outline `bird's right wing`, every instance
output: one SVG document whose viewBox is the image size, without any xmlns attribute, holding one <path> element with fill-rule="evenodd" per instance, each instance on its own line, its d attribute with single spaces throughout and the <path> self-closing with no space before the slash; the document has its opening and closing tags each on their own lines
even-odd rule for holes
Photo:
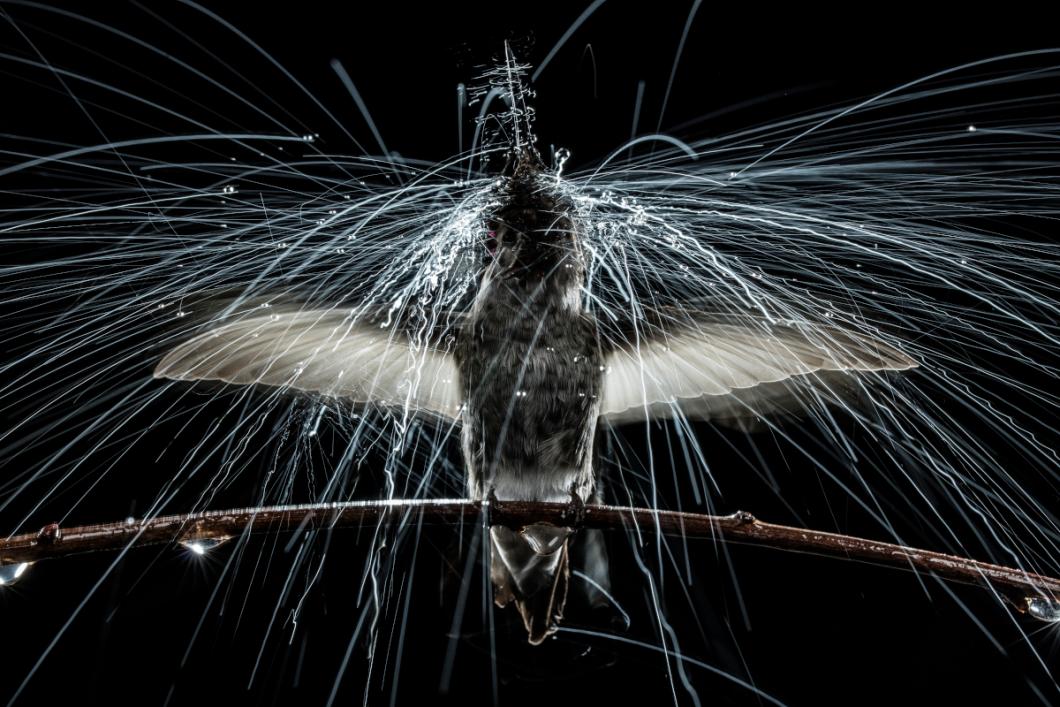
<svg viewBox="0 0 1060 707">
<path fill-rule="evenodd" d="M 917 364 L 905 354 L 873 337 L 832 327 L 782 325 L 748 317 L 713 317 L 702 315 L 667 321 L 659 316 L 636 335 L 612 347 L 608 359 L 600 413 L 609 423 L 620 424 L 652 417 L 671 417 L 678 414 L 691 418 L 711 420 L 738 420 L 811 408 L 824 402 L 838 402 L 856 388 L 851 378 L 857 373 L 906 370 Z"/>
<path fill-rule="evenodd" d="M 417 413 L 428 413 L 455 420 L 459 415 L 460 401 L 458 373 L 453 357 L 440 346 L 436 336 L 419 345 L 408 333 L 356 320 L 349 312 L 337 310 L 308 310 L 245 318 L 211 329 L 177 346 L 166 354 L 156 368 L 154 377 L 186 381 L 209 380 L 242 385 L 263 385 L 322 394 L 371 405 L 404 408 Z"/>
</svg>

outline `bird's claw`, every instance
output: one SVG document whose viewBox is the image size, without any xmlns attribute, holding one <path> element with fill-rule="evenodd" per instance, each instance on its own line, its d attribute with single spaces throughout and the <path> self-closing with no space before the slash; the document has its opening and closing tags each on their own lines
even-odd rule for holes
<svg viewBox="0 0 1060 707">
<path fill-rule="evenodd" d="M 564 525 L 573 529 L 579 528 L 584 522 L 587 514 L 586 505 L 581 497 L 577 492 L 575 486 L 572 486 L 570 490 L 570 499 L 561 515 Z"/>
<path fill-rule="evenodd" d="M 491 527 L 499 523 L 500 514 L 503 513 L 504 508 L 503 504 L 496 495 L 494 487 L 490 486 L 489 490 L 486 497 L 486 502 L 487 524 Z"/>
</svg>

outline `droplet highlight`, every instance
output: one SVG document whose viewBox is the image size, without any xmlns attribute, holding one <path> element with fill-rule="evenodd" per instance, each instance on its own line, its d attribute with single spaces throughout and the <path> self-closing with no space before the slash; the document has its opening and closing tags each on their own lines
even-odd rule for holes
<svg viewBox="0 0 1060 707">
<path fill-rule="evenodd" d="M 182 541 L 179 543 L 184 547 L 196 555 L 202 556 L 214 549 L 225 543 L 230 539 L 226 535 L 219 537 L 205 537 Z"/>
<path fill-rule="evenodd" d="M 26 571 L 31 564 L 27 562 L 15 563 L 4 565 L 0 565 L 0 586 L 8 586 L 15 583 Z"/>
<path fill-rule="evenodd" d="M 1027 613 L 1034 618 L 1044 622 L 1055 623 L 1060 623 L 1060 599 L 1044 597 L 1045 596 L 1035 596 L 1026 598 L 1027 608 Z"/>
</svg>

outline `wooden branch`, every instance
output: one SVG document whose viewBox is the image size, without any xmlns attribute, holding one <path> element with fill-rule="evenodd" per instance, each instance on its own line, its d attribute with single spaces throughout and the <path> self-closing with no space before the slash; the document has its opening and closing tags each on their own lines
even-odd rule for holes
<svg viewBox="0 0 1060 707">
<path fill-rule="evenodd" d="M 484 503 L 462 500 L 374 501 L 221 510 L 68 528 L 50 524 L 37 533 L 16 535 L 0 540 L 0 566 L 16 566 L 69 555 L 179 542 L 201 552 L 210 544 L 246 534 L 284 533 L 320 528 L 356 527 L 379 523 L 391 523 L 403 518 L 437 524 L 485 523 L 517 529 L 535 523 L 584 528 L 635 529 L 642 533 L 751 544 L 872 563 L 928 573 L 944 580 L 989 586 L 1006 597 L 1019 609 L 1043 620 L 1060 621 L 1060 579 L 956 556 L 857 537 L 761 522 L 746 512 L 718 516 L 626 507 L 488 500 Z"/>
</svg>

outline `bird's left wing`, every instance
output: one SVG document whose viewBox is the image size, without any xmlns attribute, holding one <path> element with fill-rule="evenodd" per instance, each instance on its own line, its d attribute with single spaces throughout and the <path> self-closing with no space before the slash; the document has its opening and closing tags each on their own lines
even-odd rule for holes
<svg viewBox="0 0 1060 707">
<path fill-rule="evenodd" d="M 755 418 L 779 412 L 793 412 L 825 401 L 836 402 L 850 395 L 852 375 L 865 372 L 900 371 L 917 366 L 909 356 L 873 337 L 833 327 L 772 323 L 759 318 L 703 315 L 670 318 L 657 315 L 649 323 L 610 348 L 601 403 L 601 417 L 614 425 L 655 417 L 687 416 L 691 418 L 727 421 Z"/>
<path fill-rule="evenodd" d="M 322 394 L 370 405 L 399 408 L 457 419 L 460 406 L 458 372 L 453 357 L 443 349 L 433 334 L 420 344 L 408 333 L 357 320 L 348 312 L 337 310 L 311 310 L 249 317 L 223 325 L 192 338 L 168 352 L 155 369 L 154 377 L 188 381 L 207 380 L 246 385 L 262 385 Z"/>
</svg>

